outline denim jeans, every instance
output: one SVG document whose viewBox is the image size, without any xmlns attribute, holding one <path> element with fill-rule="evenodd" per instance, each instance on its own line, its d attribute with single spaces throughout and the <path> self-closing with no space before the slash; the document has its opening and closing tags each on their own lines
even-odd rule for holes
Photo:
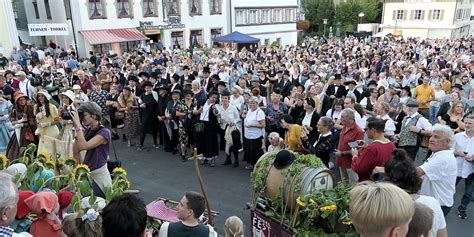
<svg viewBox="0 0 474 237">
<path fill-rule="evenodd" d="M 430 104 L 429 114 L 430 112 L 429 121 L 430 123 L 434 125 L 434 124 L 438 123 L 438 121 L 437 116 L 436 116 L 438 112 L 440 107 L 438 106 L 431 106 Z"/>
<path fill-rule="evenodd" d="M 459 211 L 466 211 L 467 209 L 468 204 L 470 203 L 473 197 L 474 187 L 474 173 L 471 173 L 465 180 L 465 191 L 463 196 L 462 197 L 460 206 L 458 208 Z"/>
</svg>

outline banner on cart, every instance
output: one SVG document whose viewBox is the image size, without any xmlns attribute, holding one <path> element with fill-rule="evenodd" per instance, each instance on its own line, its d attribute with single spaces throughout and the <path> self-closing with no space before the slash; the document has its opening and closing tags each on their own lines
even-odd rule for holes
<svg viewBox="0 0 474 237">
<path fill-rule="evenodd" d="M 291 237 L 293 236 L 291 232 L 280 225 L 271 219 L 265 216 L 259 212 L 254 210 L 251 211 L 252 231 L 252 237 Z"/>
<path fill-rule="evenodd" d="M 65 35 L 69 35 L 68 29 L 68 25 L 65 23 L 59 23 L 55 24 L 28 24 L 29 34 L 31 36 L 52 36 Z"/>
</svg>

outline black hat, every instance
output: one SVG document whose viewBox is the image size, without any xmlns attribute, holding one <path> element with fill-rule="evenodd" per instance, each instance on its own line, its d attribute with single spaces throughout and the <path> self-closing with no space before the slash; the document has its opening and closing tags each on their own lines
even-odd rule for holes
<svg viewBox="0 0 474 237">
<path fill-rule="evenodd" d="M 170 91 L 170 89 L 167 85 L 163 84 L 160 84 L 158 87 L 159 91 L 160 89 L 163 90 L 164 90 L 168 92 Z"/>
<path fill-rule="evenodd" d="M 143 83 L 143 87 L 148 87 L 146 86 L 150 87 L 153 87 L 153 85 L 150 81 L 146 81 Z"/>
<path fill-rule="evenodd" d="M 219 81 L 217 84 L 217 86 L 222 86 L 226 87 L 226 83 L 223 81 Z"/>
<path fill-rule="evenodd" d="M 305 100 L 309 106 L 312 106 L 310 107 L 315 108 L 316 104 L 315 106 L 315 101 L 311 98 L 306 98 Z"/>
<path fill-rule="evenodd" d="M 195 76 L 192 74 L 189 75 L 187 80 L 190 80 L 192 82 L 194 79 L 195 81 Z"/>
<path fill-rule="evenodd" d="M 459 90 L 463 90 L 463 88 L 461 84 L 457 83 L 453 85 L 452 88 L 458 88 Z"/>
<path fill-rule="evenodd" d="M 175 81 L 177 81 L 181 78 L 180 77 L 178 74 L 174 73 L 172 77 Z"/>
<path fill-rule="evenodd" d="M 194 94 L 191 90 L 187 89 L 184 89 L 182 93 L 183 97 L 184 96 L 188 94 L 194 95 Z"/>
<path fill-rule="evenodd" d="M 213 74 L 211 77 L 211 79 L 215 79 L 220 80 L 220 78 L 217 74 Z"/>
<path fill-rule="evenodd" d="M 408 96 L 411 97 L 411 88 L 409 86 L 405 86 L 400 89 L 402 90 L 406 90 L 408 92 Z"/>
<path fill-rule="evenodd" d="M 373 80 L 371 80 L 369 81 L 367 86 L 373 85 L 377 86 L 377 82 Z"/>
<path fill-rule="evenodd" d="M 231 95 L 229 91 L 228 90 L 224 90 L 221 94 L 221 96 L 230 96 Z"/>
<path fill-rule="evenodd" d="M 140 72 L 138 75 L 138 77 L 142 77 L 145 76 L 147 78 L 151 76 L 146 72 Z"/>
<path fill-rule="evenodd" d="M 188 65 L 184 65 L 183 68 L 183 70 L 189 70 L 189 66 Z"/>
<path fill-rule="evenodd" d="M 357 83 L 353 80 L 349 80 L 344 83 L 346 85 L 357 85 Z"/>
<path fill-rule="evenodd" d="M 181 94 L 181 90 L 179 89 L 175 89 L 170 93 L 172 94 L 176 94 L 174 93 Z"/>
<path fill-rule="evenodd" d="M 294 86 L 297 87 L 303 87 L 301 88 L 305 89 L 304 85 L 298 82 L 299 83 L 295 83 Z"/>
<path fill-rule="evenodd" d="M 342 75 L 340 73 L 336 73 L 338 74 L 335 74 L 335 78 L 333 79 L 342 79 Z"/>
<path fill-rule="evenodd" d="M 295 159 L 295 156 L 290 151 L 286 150 L 282 150 L 278 152 L 275 159 L 273 163 L 273 166 L 277 169 L 282 169 L 287 167 L 292 164 Z"/>
<path fill-rule="evenodd" d="M 210 68 L 208 66 L 204 66 L 206 67 L 203 67 L 203 73 L 210 73 Z"/>
<path fill-rule="evenodd" d="M 158 79 L 159 77 L 158 73 L 155 71 L 156 72 L 152 72 L 149 77 L 152 78 Z"/>
<path fill-rule="evenodd" d="M 290 76 L 290 72 L 286 70 L 283 72 L 283 76 L 284 75 Z"/>
<path fill-rule="evenodd" d="M 136 76 L 132 75 L 130 75 L 129 77 L 128 75 L 128 80 L 131 81 L 139 82 L 139 80 Z"/>
</svg>

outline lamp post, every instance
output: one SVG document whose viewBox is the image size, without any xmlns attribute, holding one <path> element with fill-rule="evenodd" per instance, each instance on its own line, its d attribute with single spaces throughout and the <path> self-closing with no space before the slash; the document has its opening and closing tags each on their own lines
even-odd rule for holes
<svg viewBox="0 0 474 237">
<path fill-rule="evenodd" d="M 323 19 L 323 23 L 324 27 L 323 35 L 325 38 L 326 32 L 326 26 L 328 22 L 328 19 Z"/>
<path fill-rule="evenodd" d="M 360 19 L 359 24 L 362 24 L 362 19 L 365 15 L 365 13 L 364 12 L 360 12 L 358 15 L 359 19 Z"/>
</svg>

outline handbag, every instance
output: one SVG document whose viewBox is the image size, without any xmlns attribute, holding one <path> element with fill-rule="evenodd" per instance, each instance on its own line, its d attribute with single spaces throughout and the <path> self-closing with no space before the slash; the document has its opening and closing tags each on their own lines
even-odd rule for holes
<svg viewBox="0 0 474 237">
<path fill-rule="evenodd" d="M 114 156 L 115 160 L 108 160 L 107 163 L 107 167 L 109 171 L 110 174 L 112 174 L 113 170 L 116 168 L 122 167 L 122 162 L 118 160 L 115 148 L 114 143 L 115 142 L 111 141 L 114 152 Z"/>
<path fill-rule="evenodd" d="M 195 131 L 199 133 L 199 132 L 203 132 L 204 130 L 204 123 L 200 121 L 196 122 L 194 125 Z"/>
<path fill-rule="evenodd" d="M 124 119 L 125 115 L 126 114 L 122 111 L 116 111 L 114 115 L 115 115 L 115 119 L 117 120 L 121 120 Z"/>
</svg>

